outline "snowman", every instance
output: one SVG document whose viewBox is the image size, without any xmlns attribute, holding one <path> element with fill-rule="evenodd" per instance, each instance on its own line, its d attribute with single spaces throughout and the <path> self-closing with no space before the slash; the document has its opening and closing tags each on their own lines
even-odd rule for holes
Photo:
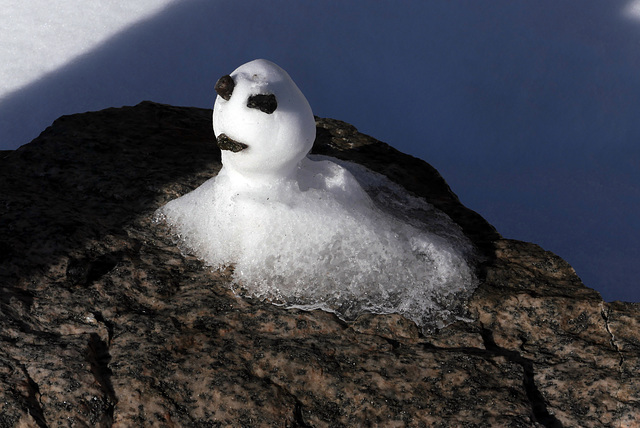
<svg viewBox="0 0 640 428">
<path fill-rule="evenodd" d="M 252 189 L 267 193 L 266 188 L 271 188 L 271 197 L 285 198 L 292 195 L 287 192 L 286 184 L 306 190 L 310 187 L 329 191 L 334 197 L 368 199 L 358 184 L 347 171 L 330 162 L 311 161 L 306 157 L 313 145 L 316 134 L 315 118 L 307 100 L 285 70 L 270 61 L 258 59 L 241 66 L 230 75 L 222 76 L 214 86 L 218 95 L 213 110 L 213 126 L 218 146 L 222 151 L 223 175 L 229 176 L 233 187 L 245 187 L 245 193 Z"/>
<path fill-rule="evenodd" d="M 184 251 L 194 254 L 215 270 L 233 266 L 233 287 L 238 293 L 289 307 L 328 310 L 345 319 L 353 319 L 363 312 L 403 314 L 425 328 L 451 318 L 451 302 L 470 293 L 477 284 L 469 259 L 471 245 L 452 222 L 447 223 L 448 233 L 439 235 L 418 224 L 401 219 L 380 208 L 345 165 L 334 159 L 310 159 L 308 155 L 315 138 L 315 120 L 307 100 L 287 73 L 274 63 L 260 59 L 242 65 L 229 75 L 221 77 L 215 85 L 217 96 L 213 112 L 213 125 L 217 143 L 221 150 L 223 167 L 218 174 L 193 191 L 168 203 L 158 211 L 159 218 L 166 221 Z M 361 167 L 353 166 L 368 183 L 381 183 L 386 179 Z M 454 235 L 459 237 L 452 241 L 445 237 Z"/>
</svg>

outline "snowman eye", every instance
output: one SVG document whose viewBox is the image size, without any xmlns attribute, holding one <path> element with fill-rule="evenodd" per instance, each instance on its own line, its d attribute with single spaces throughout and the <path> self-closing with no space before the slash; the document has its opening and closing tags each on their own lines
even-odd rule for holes
<svg viewBox="0 0 640 428">
<path fill-rule="evenodd" d="M 248 98 L 247 107 L 259 109 L 261 111 L 268 114 L 272 114 L 277 108 L 277 102 L 276 98 L 274 94 L 257 94 L 251 96 Z"/>
<path fill-rule="evenodd" d="M 224 99 L 228 101 L 232 95 L 235 84 L 234 80 L 229 75 L 225 75 L 218 79 L 216 83 L 214 88 L 218 95 Z"/>
</svg>

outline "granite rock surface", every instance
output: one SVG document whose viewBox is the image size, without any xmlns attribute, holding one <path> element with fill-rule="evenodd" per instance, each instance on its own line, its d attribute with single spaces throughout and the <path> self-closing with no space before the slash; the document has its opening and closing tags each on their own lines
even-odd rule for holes
<svg viewBox="0 0 640 428">
<path fill-rule="evenodd" d="M 144 102 L 136 106 L 62 117 L 31 143 L 15 151 L 0 153 L 0 427 L 267 426 L 300 427 L 379 426 L 464 426 L 559 427 L 640 426 L 640 304 L 603 301 L 598 293 L 584 286 L 569 264 L 536 245 L 502 238 L 483 218 L 463 206 L 436 170 L 423 161 L 407 156 L 340 121 L 320 118 L 314 152 L 357 162 L 385 175 L 448 214 L 474 243 L 484 258 L 477 271 L 482 283 L 468 302 L 468 319 L 423 335 L 413 323 L 397 315 L 364 315 L 348 323 L 327 312 L 291 310 L 234 295 L 228 287 L 230 272 L 212 272 L 191 256 L 182 254 L 163 228 L 153 223 L 153 212 L 166 202 L 189 191 L 217 173 L 221 166 L 211 127 L 211 111 Z"/>
</svg>

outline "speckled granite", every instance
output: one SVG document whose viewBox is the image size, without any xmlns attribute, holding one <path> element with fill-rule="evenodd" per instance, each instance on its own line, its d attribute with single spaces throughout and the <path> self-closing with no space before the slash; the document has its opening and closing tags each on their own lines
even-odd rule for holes
<svg viewBox="0 0 640 428">
<path fill-rule="evenodd" d="M 153 212 L 164 203 L 191 190 L 220 170 L 220 155 L 213 142 L 209 110 L 175 107 L 146 102 L 139 105 L 60 118 L 32 143 L 13 152 L 0 152 L 0 427 L 115 426 L 320 426 L 514 426 L 633 426 L 640 422 L 640 305 L 605 301 L 582 284 L 568 263 L 532 244 L 504 239 L 478 215 L 462 206 L 438 173 L 427 164 L 357 132 L 352 126 L 335 120 L 319 119 L 315 152 L 356 161 L 383 173 L 446 212 L 464 229 L 486 258 L 479 272 L 483 282 L 469 303 L 470 322 L 461 322 L 423 336 L 412 323 L 397 315 L 366 315 L 347 323 L 326 312 L 290 310 L 233 295 L 227 287 L 229 272 L 209 272 L 193 257 L 182 255 L 161 227 L 151 222 Z"/>
</svg>

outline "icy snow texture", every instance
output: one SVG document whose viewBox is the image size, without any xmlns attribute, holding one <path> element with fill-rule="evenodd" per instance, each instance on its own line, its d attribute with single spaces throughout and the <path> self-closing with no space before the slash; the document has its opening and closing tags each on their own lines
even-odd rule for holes
<svg viewBox="0 0 640 428">
<path fill-rule="evenodd" d="M 326 158 L 306 158 L 315 137 L 315 123 L 308 103 L 286 72 L 268 61 L 257 60 L 242 66 L 231 74 L 236 86 L 229 102 L 218 96 L 214 110 L 214 128 L 217 136 L 223 133 L 249 147 L 239 152 L 223 151 L 223 167 L 219 174 L 192 192 L 165 205 L 159 212 L 177 235 L 182 246 L 216 269 L 233 264 L 236 289 L 255 297 L 291 307 L 331 311 L 350 320 L 363 312 L 402 314 L 426 329 L 452 320 L 467 295 L 477 283 L 468 261 L 473 249 L 458 227 L 447 217 L 422 200 L 412 197 L 382 176 L 354 164 L 339 164 Z M 277 95 L 278 107 L 272 115 L 247 107 L 247 98 L 255 93 Z M 366 191 L 347 167 L 358 176 Z"/>
</svg>

